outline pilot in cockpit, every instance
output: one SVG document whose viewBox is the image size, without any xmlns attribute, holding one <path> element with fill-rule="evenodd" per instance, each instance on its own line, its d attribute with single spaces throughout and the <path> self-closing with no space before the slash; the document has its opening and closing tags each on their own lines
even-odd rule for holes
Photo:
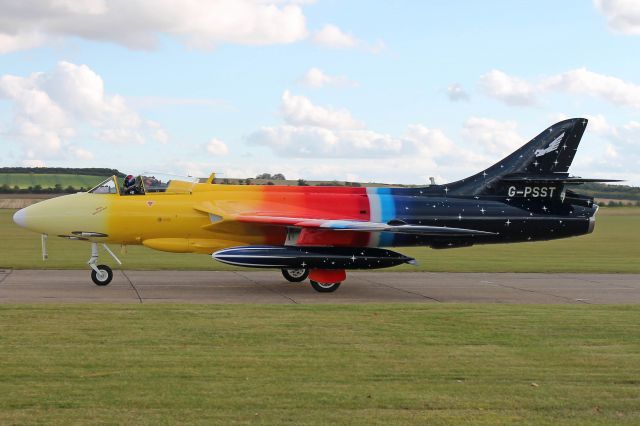
<svg viewBox="0 0 640 426">
<path fill-rule="evenodd" d="M 132 175 L 127 175 L 124 181 L 123 194 L 128 195 L 133 195 L 138 194 L 140 193 L 139 189 L 136 184 L 136 180 L 134 176 Z"/>
</svg>

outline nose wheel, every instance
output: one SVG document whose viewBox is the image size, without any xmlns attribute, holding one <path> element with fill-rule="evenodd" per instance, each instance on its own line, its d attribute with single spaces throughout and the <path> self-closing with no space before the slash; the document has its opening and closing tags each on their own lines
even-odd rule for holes
<svg viewBox="0 0 640 426">
<path fill-rule="evenodd" d="M 97 265 L 96 267 L 97 271 L 92 269 L 91 276 L 94 283 L 99 286 L 106 286 L 112 281 L 113 277 L 113 271 L 109 266 L 105 265 Z"/>
<path fill-rule="evenodd" d="M 98 243 L 92 243 L 91 256 L 88 262 L 87 262 L 91 269 L 91 278 L 94 283 L 99 286 L 106 286 L 113 280 L 113 271 L 108 265 L 98 265 L 97 263 L 99 255 L 98 252 Z M 106 244 L 102 244 L 103 248 L 121 265 L 121 262 L 109 248 Z"/>
</svg>

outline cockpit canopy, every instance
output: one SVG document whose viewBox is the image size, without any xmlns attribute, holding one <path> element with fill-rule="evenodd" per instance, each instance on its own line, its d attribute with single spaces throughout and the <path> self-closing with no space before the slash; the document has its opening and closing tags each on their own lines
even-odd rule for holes
<svg viewBox="0 0 640 426">
<path fill-rule="evenodd" d="M 124 183 L 119 186 L 117 176 L 113 176 L 105 180 L 87 192 L 97 194 L 143 195 L 151 193 L 182 194 L 191 192 L 198 179 L 189 177 L 176 179 L 176 176 L 157 174 L 143 174 L 136 177 L 133 185 L 128 188 L 124 188 Z"/>
<path fill-rule="evenodd" d="M 88 191 L 89 193 L 100 194 L 118 194 L 118 188 L 116 176 L 112 176 L 97 185 L 93 188 Z"/>
</svg>

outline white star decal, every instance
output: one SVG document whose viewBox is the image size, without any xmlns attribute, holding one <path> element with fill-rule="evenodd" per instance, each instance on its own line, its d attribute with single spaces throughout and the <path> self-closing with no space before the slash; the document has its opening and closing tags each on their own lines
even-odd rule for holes
<svg viewBox="0 0 640 426">
<path fill-rule="evenodd" d="M 484 214 L 486 210 L 483 208 L 482 207 L 480 211 L 483 213 L 481 214 Z"/>
</svg>

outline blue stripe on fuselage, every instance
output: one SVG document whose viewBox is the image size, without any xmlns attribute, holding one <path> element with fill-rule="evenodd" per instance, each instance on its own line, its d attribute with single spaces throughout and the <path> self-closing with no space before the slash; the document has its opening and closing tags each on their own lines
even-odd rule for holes
<svg viewBox="0 0 640 426">
<path fill-rule="evenodd" d="M 380 206 L 380 222 L 385 223 L 396 217 L 396 207 L 394 197 L 390 188 L 377 188 L 376 192 L 379 198 Z M 391 233 L 381 233 L 379 246 L 383 247 L 388 246 L 393 246 L 394 239 L 395 235 Z"/>
</svg>

